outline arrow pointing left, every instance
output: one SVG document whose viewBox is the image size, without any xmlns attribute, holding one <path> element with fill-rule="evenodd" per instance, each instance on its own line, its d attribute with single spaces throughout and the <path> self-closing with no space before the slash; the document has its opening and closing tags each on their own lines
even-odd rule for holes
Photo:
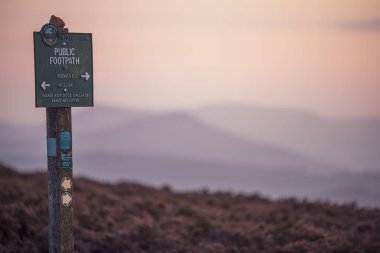
<svg viewBox="0 0 380 253">
<path fill-rule="evenodd" d="M 41 82 L 41 88 L 44 90 L 46 90 L 46 87 L 50 87 L 50 84 L 49 84 L 44 81 L 43 82 L 42 84 Z"/>
<path fill-rule="evenodd" d="M 71 190 L 72 186 L 72 182 L 70 178 L 68 177 L 64 177 L 61 182 L 61 186 L 64 191 L 68 191 Z"/>
</svg>

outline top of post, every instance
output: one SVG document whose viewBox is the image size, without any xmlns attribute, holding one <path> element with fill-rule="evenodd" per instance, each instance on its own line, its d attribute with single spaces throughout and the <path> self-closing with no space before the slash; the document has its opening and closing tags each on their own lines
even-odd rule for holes
<svg viewBox="0 0 380 253">
<path fill-rule="evenodd" d="M 64 28 L 65 26 L 65 22 L 60 18 L 54 15 L 52 15 L 50 19 L 49 23 L 55 25 L 59 31 L 60 32 L 68 32 L 68 28 Z"/>
</svg>

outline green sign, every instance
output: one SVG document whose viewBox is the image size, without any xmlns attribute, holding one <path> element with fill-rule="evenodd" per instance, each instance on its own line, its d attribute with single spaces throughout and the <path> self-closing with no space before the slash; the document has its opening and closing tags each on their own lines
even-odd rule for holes
<svg viewBox="0 0 380 253">
<path fill-rule="evenodd" d="M 40 32 L 34 32 L 35 77 L 35 107 L 89 107 L 93 106 L 93 69 L 92 46 L 92 34 L 88 33 L 59 33 L 54 25 L 49 25 Z"/>
<path fill-rule="evenodd" d="M 62 152 L 60 155 L 59 166 L 62 170 L 67 171 L 73 170 L 72 169 L 72 156 L 71 152 Z"/>
</svg>

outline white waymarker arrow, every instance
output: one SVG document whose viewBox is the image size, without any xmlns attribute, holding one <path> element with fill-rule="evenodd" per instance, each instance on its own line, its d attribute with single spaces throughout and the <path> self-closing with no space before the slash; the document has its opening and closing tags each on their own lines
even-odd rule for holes
<svg viewBox="0 0 380 253">
<path fill-rule="evenodd" d="M 61 186 L 64 191 L 68 191 L 71 190 L 72 186 L 72 180 L 68 177 L 64 177 L 61 182 Z"/>
<path fill-rule="evenodd" d="M 50 87 L 50 84 L 49 84 L 44 81 L 43 82 L 42 84 L 41 82 L 41 88 L 44 90 L 46 90 L 46 87 Z"/>
<path fill-rule="evenodd" d="M 70 206 L 72 201 L 72 197 L 70 193 L 66 192 L 64 192 L 61 196 L 61 202 L 63 206 Z"/>
<path fill-rule="evenodd" d="M 82 74 L 81 77 L 82 79 L 83 77 L 86 81 L 90 78 L 90 74 L 87 72 L 84 73 L 86 74 Z"/>
</svg>

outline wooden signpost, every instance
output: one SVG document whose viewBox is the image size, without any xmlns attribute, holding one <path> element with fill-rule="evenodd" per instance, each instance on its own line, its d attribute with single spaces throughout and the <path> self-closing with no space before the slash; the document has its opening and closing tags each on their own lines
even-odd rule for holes
<svg viewBox="0 0 380 253">
<path fill-rule="evenodd" d="M 73 167 L 71 107 L 84 107 L 93 106 L 93 72 L 92 49 L 92 33 L 69 33 L 67 28 L 64 28 L 65 24 L 60 18 L 52 16 L 49 23 L 44 25 L 39 32 L 34 32 L 35 84 L 35 107 L 46 107 L 48 174 L 48 201 L 49 223 L 49 252 L 59 253 L 74 252 L 73 207 Z"/>
</svg>

